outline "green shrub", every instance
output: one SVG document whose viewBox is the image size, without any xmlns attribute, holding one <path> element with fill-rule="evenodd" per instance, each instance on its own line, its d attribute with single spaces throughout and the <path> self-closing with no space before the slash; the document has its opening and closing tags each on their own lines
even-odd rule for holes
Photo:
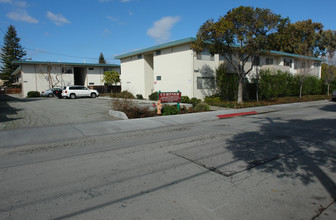
<svg viewBox="0 0 336 220">
<path fill-rule="evenodd" d="M 176 105 L 164 105 L 162 109 L 162 115 L 175 115 L 179 113 L 179 112 Z"/>
<path fill-rule="evenodd" d="M 197 112 L 210 111 L 210 109 L 209 105 L 208 105 L 205 103 L 198 103 L 195 107 L 195 109 Z"/>
<path fill-rule="evenodd" d="M 122 98 L 133 99 L 135 98 L 133 94 L 130 92 L 126 90 L 124 91 L 123 91 L 119 93 L 114 93 L 110 95 L 110 97 L 115 98 Z"/>
<path fill-rule="evenodd" d="M 30 91 L 27 93 L 27 97 L 40 97 L 40 92 L 36 91 Z"/>
<path fill-rule="evenodd" d="M 191 103 L 194 108 L 199 102 L 200 104 L 201 100 L 202 99 L 196 99 L 198 98 L 195 97 L 191 98 L 190 103 L 190 105 Z"/>
<path fill-rule="evenodd" d="M 219 97 L 205 97 L 204 102 L 210 105 L 214 104 L 219 103 L 221 102 L 221 98 Z"/>
<path fill-rule="evenodd" d="M 158 92 L 155 92 L 153 93 L 148 96 L 149 98 L 149 100 L 156 101 L 158 100 Z"/>
<path fill-rule="evenodd" d="M 140 100 L 143 100 L 143 98 L 142 94 L 136 94 L 136 98 Z"/>
<path fill-rule="evenodd" d="M 216 70 L 216 80 L 217 86 L 219 90 L 219 94 L 222 99 L 222 100 L 226 100 L 230 101 L 237 100 L 238 94 L 238 75 L 234 73 L 227 73 L 225 64 L 221 64 Z"/>
<path fill-rule="evenodd" d="M 181 102 L 184 103 L 190 103 L 190 98 L 187 96 L 181 96 Z"/>
</svg>

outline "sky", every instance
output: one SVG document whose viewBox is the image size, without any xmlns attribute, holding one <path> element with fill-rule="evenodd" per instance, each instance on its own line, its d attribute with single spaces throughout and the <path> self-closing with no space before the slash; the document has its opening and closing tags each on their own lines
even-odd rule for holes
<svg viewBox="0 0 336 220">
<path fill-rule="evenodd" d="M 109 64 L 120 64 L 119 60 L 113 58 L 118 55 L 172 41 L 190 37 L 195 37 L 200 26 L 207 20 L 211 18 L 216 20 L 233 8 L 243 5 L 271 9 L 271 11 L 284 17 L 288 17 L 292 23 L 303 20 L 311 19 L 315 22 L 321 22 L 325 29 L 336 30 L 336 0 L 283 0 L 279 1 L 267 0 L 0 0 L 0 46 L 3 46 L 3 39 L 9 25 L 14 25 L 22 46 L 26 49 L 27 54 L 26 58 L 35 61 L 53 61 L 87 63 L 97 63 L 101 52 Z"/>
</svg>

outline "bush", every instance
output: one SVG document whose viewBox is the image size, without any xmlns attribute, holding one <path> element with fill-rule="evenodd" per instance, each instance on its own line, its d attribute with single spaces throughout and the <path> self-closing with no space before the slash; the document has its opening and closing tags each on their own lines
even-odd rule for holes
<svg viewBox="0 0 336 220">
<path fill-rule="evenodd" d="M 238 94 L 238 75 L 234 73 L 227 73 L 225 64 L 221 64 L 216 70 L 216 80 L 217 86 L 219 89 L 220 98 L 221 96 L 222 100 L 225 100 L 230 101 L 237 100 Z"/>
<path fill-rule="evenodd" d="M 175 115 L 179 113 L 179 112 L 176 105 L 164 105 L 162 109 L 162 115 Z"/>
<path fill-rule="evenodd" d="M 129 119 L 136 118 L 152 117 L 155 116 L 156 112 L 157 111 L 152 111 L 148 109 L 150 108 L 141 108 L 134 106 L 133 102 L 130 99 L 126 98 L 117 98 L 112 100 L 112 109 L 123 112 L 127 115 Z"/>
<path fill-rule="evenodd" d="M 40 97 L 40 92 L 36 91 L 29 91 L 27 94 L 28 97 Z"/>
<path fill-rule="evenodd" d="M 123 91 L 119 93 L 114 93 L 110 95 L 110 97 L 115 98 L 124 98 L 133 99 L 135 98 L 133 94 L 130 92 L 126 90 L 124 91 Z"/>
<path fill-rule="evenodd" d="M 208 105 L 205 103 L 198 103 L 195 107 L 195 109 L 197 112 L 210 111 L 210 109 L 209 105 Z"/>
<path fill-rule="evenodd" d="M 205 97 L 204 102 L 210 105 L 214 104 L 219 103 L 221 102 L 221 98 L 219 97 Z"/>
<path fill-rule="evenodd" d="M 143 94 L 136 94 L 136 98 L 140 100 L 143 100 L 144 99 L 142 95 Z"/>
<path fill-rule="evenodd" d="M 187 96 L 181 96 L 181 103 L 190 103 L 190 98 Z"/>
<path fill-rule="evenodd" d="M 196 99 L 198 98 L 195 97 L 191 98 L 191 99 L 189 103 L 192 104 L 193 108 L 194 107 L 199 103 L 201 102 L 201 99 Z"/>
<path fill-rule="evenodd" d="M 136 118 L 152 117 L 156 115 L 156 111 L 150 111 L 148 107 L 144 108 L 140 108 L 135 106 L 130 106 L 130 107 L 125 109 L 125 113 L 128 117 L 129 119 Z"/>
<path fill-rule="evenodd" d="M 148 96 L 149 98 L 149 100 L 156 101 L 158 100 L 158 92 L 155 92 L 153 93 Z"/>
</svg>

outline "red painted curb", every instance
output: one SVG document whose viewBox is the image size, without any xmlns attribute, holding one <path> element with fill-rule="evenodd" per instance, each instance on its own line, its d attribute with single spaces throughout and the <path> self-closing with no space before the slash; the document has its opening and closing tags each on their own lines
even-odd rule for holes
<svg viewBox="0 0 336 220">
<path fill-rule="evenodd" d="M 255 111 L 250 111 L 252 112 L 245 112 L 237 113 L 229 114 L 221 115 L 217 115 L 217 117 L 222 118 L 226 118 L 245 115 L 259 114 Z"/>
</svg>

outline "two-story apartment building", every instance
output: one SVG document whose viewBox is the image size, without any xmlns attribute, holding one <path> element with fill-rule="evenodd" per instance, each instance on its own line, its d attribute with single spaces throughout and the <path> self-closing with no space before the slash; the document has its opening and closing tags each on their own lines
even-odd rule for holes
<svg viewBox="0 0 336 220">
<path fill-rule="evenodd" d="M 234 72 L 233 67 L 227 64 L 224 57 L 218 54 L 212 55 L 205 51 L 199 54 L 191 49 L 191 45 L 197 38 L 188 38 L 159 45 L 114 57 L 121 60 L 121 82 L 122 90 L 127 90 L 135 94 L 141 94 L 146 97 L 155 91 L 171 92 L 179 90 L 185 95 L 192 97 L 203 98 L 216 92 L 215 77 L 215 69 L 222 63 L 226 63 L 228 72 Z M 299 55 L 286 53 L 275 51 L 270 51 L 264 56 L 260 56 L 254 68 L 247 77 L 252 78 L 255 74 L 257 69 L 268 69 L 286 71 L 296 75 L 301 67 L 303 62 L 310 64 L 310 73 L 321 78 L 321 65 L 322 59 L 311 57 L 304 57 Z M 246 64 L 246 69 L 251 66 L 251 62 Z"/>
<path fill-rule="evenodd" d="M 13 61 L 13 65 L 14 64 L 19 66 L 12 74 L 22 86 L 22 96 L 26 98 L 28 91 L 37 91 L 41 92 L 50 88 L 55 87 L 63 88 L 64 86 L 73 85 L 96 86 L 104 86 L 103 77 L 104 71 L 116 71 L 120 73 L 120 65 L 112 64 L 100 64 L 80 63 L 58 62 L 32 61 Z"/>
</svg>

